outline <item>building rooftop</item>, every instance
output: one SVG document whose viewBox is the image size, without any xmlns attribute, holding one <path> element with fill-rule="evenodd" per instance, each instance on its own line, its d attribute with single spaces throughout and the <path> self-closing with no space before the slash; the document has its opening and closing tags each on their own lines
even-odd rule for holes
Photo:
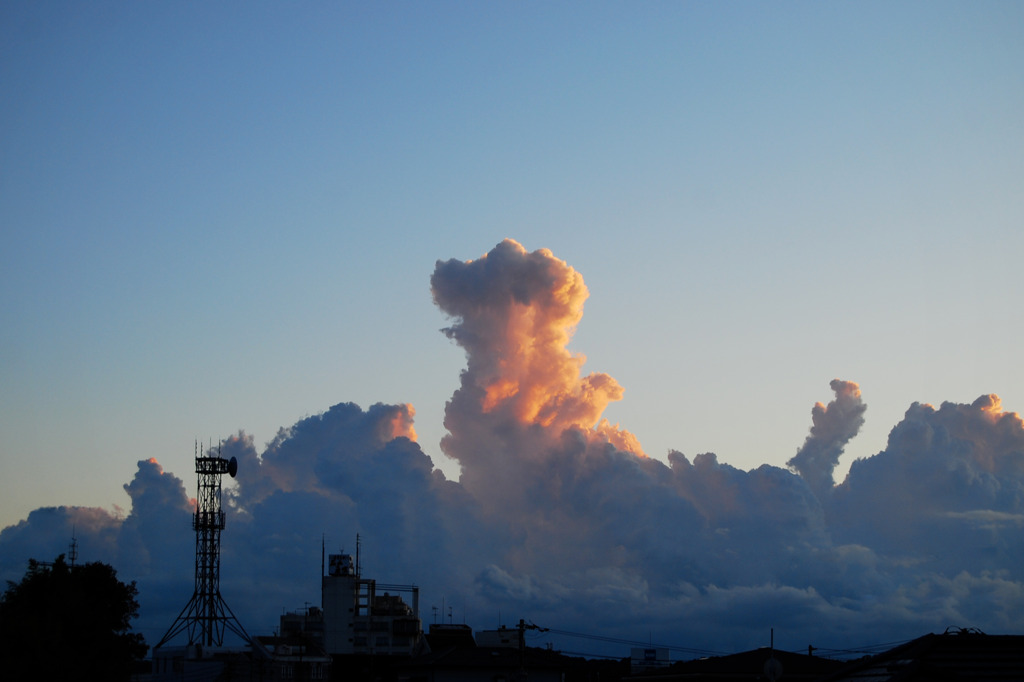
<svg viewBox="0 0 1024 682">
<path fill-rule="evenodd" d="M 936 680 L 944 681 L 999 682 L 1024 679 L 1024 635 L 987 635 L 975 630 L 956 630 L 938 634 L 929 634 L 877 655 L 851 662 L 840 670 L 824 679 L 830 682 L 877 681 L 921 682 Z"/>
<path fill-rule="evenodd" d="M 697 659 L 677 662 L 666 668 L 657 669 L 631 676 L 632 680 L 648 680 L 659 682 L 714 680 L 720 682 L 779 679 L 784 680 L 818 680 L 843 666 L 843 662 L 815 656 L 772 649 L 766 647 L 730 655 Z"/>
</svg>

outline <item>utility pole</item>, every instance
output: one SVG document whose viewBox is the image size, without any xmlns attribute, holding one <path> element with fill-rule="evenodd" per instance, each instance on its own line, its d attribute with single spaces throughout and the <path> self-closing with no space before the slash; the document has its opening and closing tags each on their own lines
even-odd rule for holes
<svg viewBox="0 0 1024 682">
<path fill-rule="evenodd" d="M 549 628 L 543 628 L 531 623 L 527 624 L 524 619 L 520 619 L 517 627 L 518 633 L 519 654 L 520 662 L 520 672 L 519 674 L 520 682 L 525 682 L 527 678 L 525 658 L 525 630 L 529 629 L 541 632 L 546 632 Z"/>
</svg>

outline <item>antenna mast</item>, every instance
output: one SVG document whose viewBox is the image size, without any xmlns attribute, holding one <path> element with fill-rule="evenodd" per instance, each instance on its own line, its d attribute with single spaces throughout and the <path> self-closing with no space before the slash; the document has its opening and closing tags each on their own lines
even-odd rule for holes
<svg viewBox="0 0 1024 682">
<path fill-rule="evenodd" d="M 197 478 L 197 508 L 192 520 L 196 534 L 195 577 L 195 593 L 155 648 L 159 648 L 183 631 L 187 631 L 189 644 L 200 644 L 204 646 L 222 646 L 225 629 L 229 629 L 247 643 L 252 641 L 221 596 L 219 589 L 220 567 L 220 537 L 225 525 L 225 516 L 221 506 L 221 477 L 225 472 L 233 478 L 237 472 L 237 460 L 233 456 L 229 461 L 220 457 L 220 444 L 216 456 L 212 456 L 212 446 L 206 456 L 200 456 L 197 442 L 194 449 Z"/>
<path fill-rule="evenodd" d="M 73 524 L 73 530 L 71 542 L 69 548 L 69 553 L 70 567 L 74 569 L 78 554 L 78 545 L 76 535 L 76 529 Z"/>
</svg>

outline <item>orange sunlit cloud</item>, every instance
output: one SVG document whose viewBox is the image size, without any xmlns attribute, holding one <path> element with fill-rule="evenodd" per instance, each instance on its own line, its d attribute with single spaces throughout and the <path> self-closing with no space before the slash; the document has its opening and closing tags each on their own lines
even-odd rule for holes
<svg viewBox="0 0 1024 682">
<path fill-rule="evenodd" d="M 581 377 L 585 357 L 566 348 L 583 314 L 583 305 L 589 295 L 581 274 L 545 248 L 532 252 L 508 238 L 475 262 L 452 260 L 439 264 L 432 281 L 437 305 L 459 321 L 445 332 L 468 351 L 468 368 L 461 380 L 476 398 L 475 412 L 513 420 L 525 426 L 541 426 L 557 435 L 569 428 L 578 428 L 625 451 L 640 455 L 644 454 L 636 437 L 601 419 L 607 404 L 622 399 L 623 389 L 611 376 L 600 372 Z"/>
<path fill-rule="evenodd" d="M 415 442 L 417 437 L 414 427 L 414 422 L 415 410 L 412 404 L 407 403 L 400 406 L 401 409 L 397 410 L 388 423 L 390 430 L 389 436 L 386 440 L 403 437 Z"/>
</svg>

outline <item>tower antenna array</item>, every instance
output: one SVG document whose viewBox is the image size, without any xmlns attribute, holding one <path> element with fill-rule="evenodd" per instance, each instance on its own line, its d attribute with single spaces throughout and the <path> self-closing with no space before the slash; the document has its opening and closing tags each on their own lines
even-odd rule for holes
<svg viewBox="0 0 1024 682">
<path fill-rule="evenodd" d="M 220 458 L 220 444 L 214 457 L 212 448 L 202 457 L 195 443 L 195 460 L 198 482 L 196 511 L 193 517 L 193 528 L 196 533 L 195 568 L 195 587 L 193 595 L 161 640 L 154 648 L 159 648 L 182 632 L 187 632 L 189 644 L 200 644 L 207 647 L 222 646 L 225 630 L 230 630 L 247 643 L 252 641 L 220 594 L 220 537 L 225 525 L 225 516 L 221 506 L 221 476 L 227 472 L 233 479 L 237 473 L 237 461 L 234 456 L 229 460 Z"/>
</svg>

